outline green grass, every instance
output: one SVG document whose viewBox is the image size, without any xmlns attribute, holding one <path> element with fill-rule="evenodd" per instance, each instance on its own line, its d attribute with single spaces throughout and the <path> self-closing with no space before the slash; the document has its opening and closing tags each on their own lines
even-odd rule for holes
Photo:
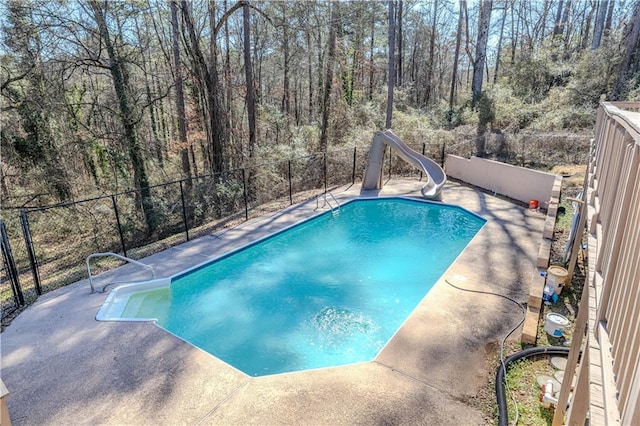
<svg viewBox="0 0 640 426">
<path fill-rule="evenodd" d="M 552 424 L 554 413 L 553 409 L 549 409 L 542 406 L 538 399 L 540 391 L 540 387 L 537 382 L 536 377 L 543 375 L 553 376 L 553 370 L 548 357 L 537 359 L 523 359 L 511 365 L 506 380 L 508 389 L 507 393 L 507 397 L 509 421 L 511 424 L 516 418 L 516 413 L 513 399 L 515 399 L 518 409 L 519 424 L 524 424 L 532 426 L 546 426 Z"/>
<path fill-rule="evenodd" d="M 573 210 L 572 203 L 566 200 L 566 198 L 562 198 L 560 202 L 559 207 L 564 207 L 566 211 L 562 214 L 558 213 L 556 217 L 556 229 L 561 229 L 568 232 L 570 229 L 573 217 L 574 212 Z"/>
</svg>

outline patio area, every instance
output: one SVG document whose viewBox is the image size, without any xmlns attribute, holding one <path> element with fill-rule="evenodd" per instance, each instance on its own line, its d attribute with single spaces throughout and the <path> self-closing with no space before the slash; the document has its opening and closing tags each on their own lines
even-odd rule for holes
<svg viewBox="0 0 640 426">
<path fill-rule="evenodd" d="M 449 181 L 443 191 L 442 201 L 467 208 L 489 220 L 374 361 L 354 365 L 261 377 L 251 377 L 150 323 L 98 322 L 94 317 L 108 294 L 90 294 L 88 279 L 44 295 L 20 314 L 1 335 L 1 376 L 10 393 L 7 401 L 13 425 L 56 424 L 345 424 L 485 424 L 487 420 L 473 398 L 495 373 L 489 364 L 496 355 L 501 338 L 522 318 L 519 308 L 499 297 L 463 292 L 446 284 L 445 278 L 464 288 L 501 293 L 526 303 L 545 222 L 545 215 L 460 183 Z M 178 246 L 140 260 L 154 267 L 158 277 L 170 276 L 272 233 L 316 213 L 316 199 Z M 356 196 L 420 196 L 420 181 L 389 181 L 380 193 L 361 193 L 359 187 L 345 187 L 332 191 L 340 202 Z M 132 264 L 99 276 L 102 281 L 147 275 Z"/>
</svg>

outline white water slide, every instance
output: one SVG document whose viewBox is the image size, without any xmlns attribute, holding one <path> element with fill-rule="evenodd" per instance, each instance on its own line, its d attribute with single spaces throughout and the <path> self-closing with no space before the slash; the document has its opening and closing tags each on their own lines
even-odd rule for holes
<svg viewBox="0 0 640 426">
<path fill-rule="evenodd" d="M 446 181 L 446 175 L 443 169 L 435 162 L 410 148 L 397 136 L 390 129 L 383 132 L 378 131 L 374 136 L 369 154 L 369 157 L 363 181 L 362 188 L 366 190 L 382 189 L 382 169 L 385 149 L 387 144 L 398 152 L 399 156 L 409 163 L 423 172 L 426 178 L 426 183 L 421 189 L 422 196 L 428 199 L 438 199 L 441 191 Z"/>
</svg>

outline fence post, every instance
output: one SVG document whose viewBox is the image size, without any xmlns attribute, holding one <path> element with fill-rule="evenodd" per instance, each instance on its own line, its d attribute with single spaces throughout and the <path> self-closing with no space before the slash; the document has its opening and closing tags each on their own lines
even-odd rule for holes
<svg viewBox="0 0 640 426">
<path fill-rule="evenodd" d="M 352 185 L 355 184 L 356 165 L 357 155 L 357 147 L 354 146 L 353 158 L 352 175 Z"/>
<path fill-rule="evenodd" d="M 389 146 L 388 150 L 389 154 L 388 160 L 389 164 L 389 173 L 388 180 L 391 180 L 392 174 L 392 150 Z"/>
<path fill-rule="evenodd" d="M 126 247 L 122 230 L 118 207 L 117 208 L 117 203 L 114 195 L 111 195 L 112 203 L 113 206 L 118 230 L 121 244 L 124 256 L 127 257 Z"/>
<path fill-rule="evenodd" d="M 324 193 L 328 192 L 327 191 L 327 154 L 328 153 L 324 152 L 323 157 L 323 164 L 324 184 Z"/>
<path fill-rule="evenodd" d="M 20 210 L 21 223 L 24 237 L 33 277 L 37 295 L 41 295 L 42 291 L 38 268 L 37 260 L 34 249 L 29 226 L 27 215 L 25 210 Z"/>
<path fill-rule="evenodd" d="M 13 255 L 11 249 L 5 225 L 4 221 L 0 221 L 0 231 L 2 239 L 1 244 L 2 254 L 9 273 L 13 294 L 14 300 L 18 306 L 25 306 L 24 298 L 19 281 L 19 276 Z"/>
<path fill-rule="evenodd" d="M 190 241 L 189 234 L 187 218 L 185 202 L 183 186 L 183 181 L 179 181 L 182 207 L 182 213 L 184 226 L 186 237 L 186 241 Z"/>
<path fill-rule="evenodd" d="M 246 175 L 245 168 L 243 168 L 242 171 L 243 192 L 243 193 L 245 208 L 245 220 L 248 220 L 248 199 L 247 192 L 246 179 Z"/>
<path fill-rule="evenodd" d="M 292 198 L 292 177 L 291 164 L 291 160 L 288 160 L 288 175 L 289 187 L 289 191 L 290 205 L 294 204 L 293 203 Z"/>
<path fill-rule="evenodd" d="M 426 148 L 426 144 L 424 141 L 422 144 L 422 155 L 425 156 Z M 422 180 L 423 176 L 423 173 L 421 169 L 420 174 L 420 179 L 418 180 Z"/>
<path fill-rule="evenodd" d="M 445 163 L 445 156 L 446 142 L 443 142 L 441 154 L 441 167 L 445 168 L 444 167 Z"/>
</svg>

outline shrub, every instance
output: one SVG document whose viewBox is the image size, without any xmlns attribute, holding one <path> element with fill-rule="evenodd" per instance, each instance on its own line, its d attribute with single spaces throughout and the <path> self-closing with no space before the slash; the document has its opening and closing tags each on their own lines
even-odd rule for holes
<svg viewBox="0 0 640 426">
<path fill-rule="evenodd" d="M 567 88 L 570 94 L 570 102 L 576 106 L 586 106 L 595 108 L 601 100 L 601 98 L 611 91 L 613 85 L 617 74 L 614 70 L 617 70 L 620 59 L 617 49 L 602 48 L 595 51 L 588 50 L 583 52 L 581 57 L 576 66 L 575 72 L 573 77 Z"/>
</svg>

